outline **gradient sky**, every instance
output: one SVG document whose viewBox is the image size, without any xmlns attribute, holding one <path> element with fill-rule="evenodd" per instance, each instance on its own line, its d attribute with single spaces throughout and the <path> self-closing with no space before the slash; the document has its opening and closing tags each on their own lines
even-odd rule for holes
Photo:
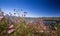
<svg viewBox="0 0 60 36">
<path fill-rule="evenodd" d="M 12 12 L 11 13 L 13 14 L 14 13 L 13 9 L 21 9 L 23 10 L 18 12 L 21 14 L 25 11 L 27 12 L 27 17 L 45 17 L 43 16 L 47 17 L 45 16 L 51 17 L 49 16 L 56 17 L 54 16 L 59 17 L 60 17 L 60 0 L 0 0 L 0 7 L 2 10 L 3 11 L 6 13 Z"/>
</svg>

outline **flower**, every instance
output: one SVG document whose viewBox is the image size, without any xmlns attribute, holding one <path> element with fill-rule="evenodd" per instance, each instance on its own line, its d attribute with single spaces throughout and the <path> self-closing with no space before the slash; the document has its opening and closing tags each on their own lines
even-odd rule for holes
<svg viewBox="0 0 60 36">
<path fill-rule="evenodd" d="M 43 30 L 39 31 L 43 33 L 44 31 Z"/>
<path fill-rule="evenodd" d="M 10 16 L 12 16 L 12 14 L 13 13 L 9 12 Z"/>
<path fill-rule="evenodd" d="M 24 12 L 24 18 L 26 16 L 27 12 Z"/>
<path fill-rule="evenodd" d="M 0 16 L 0 18 L 3 18 L 3 16 Z"/>
<path fill-rule="evenodd" d="M 3 17 L 4 16 L 0 16 L 0 21 Z"/>
<path fill-rule="evenodd" d="M 15 29 L 12 29 L 8 30 L 8 32 L 9 34 L 13 32 Z"/>
<path fill-rule="evenodd" d="M 46 30 L 47 29 L 45 25 L 43 29 Z"/>
<path fill-rule="evenodd" d="M 9 29 L 10 28 L 13 28 L 14 26 L 15 25 L 10 25 Z"/>
</svg>

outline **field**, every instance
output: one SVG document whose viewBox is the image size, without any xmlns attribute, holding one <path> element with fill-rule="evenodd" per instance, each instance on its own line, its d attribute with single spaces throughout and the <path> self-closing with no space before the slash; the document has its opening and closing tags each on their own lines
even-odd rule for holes
<svg viewBox="0 0 60 36">
<path fill-rule="evenodd" d="M 1 19 L 0 22 L 0 36 L 60 36 L 60 24 L 58 23 L 57 25 L 57 23 L 53 25 L 49 25 L 47 27 L 43 21 L 43 19 L 37 19 L 33 22 L 30 22 L 26 21 L 24 17 L 20 18 L 21 17 L 17 18 L 5 18 L 5 17 Z M 53 27 L 52 28 L 52 26 L 53 26 Z"/>
</svg>

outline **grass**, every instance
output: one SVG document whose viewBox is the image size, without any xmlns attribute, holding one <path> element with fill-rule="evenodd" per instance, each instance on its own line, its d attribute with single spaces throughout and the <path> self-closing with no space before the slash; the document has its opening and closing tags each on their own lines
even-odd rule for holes
<svg viewBox="0 0 60 36">
<path fill-rule="evenodd" d="M 15 30 L 11 33 L 10 34 L 6 32 L 9 30 L 8 26 L 9 28 L 8 19 L 2 18 L 5 20 L 1 20 L 0 23 L 0 36 L 60 36 L 60 29 L 56 27 L 59 26 L 60 26 L 60 25 L 56 25 L 54 26 L 58 29 L 54 30 L 51 30 L 48 26 L 44 31 L 43 27 L 44 28 L 43 24 L 42 26 L 41 23 L 29 23 L 23 20 L 24 21 L 20 20 L 20 23 L 13 23 L 14 27 Z M 19 19 L 18 18 L 18 20 L 19 20 Z M 28 23 L 28 24 L 27 25 L 27 23 Z"/>
</svg>

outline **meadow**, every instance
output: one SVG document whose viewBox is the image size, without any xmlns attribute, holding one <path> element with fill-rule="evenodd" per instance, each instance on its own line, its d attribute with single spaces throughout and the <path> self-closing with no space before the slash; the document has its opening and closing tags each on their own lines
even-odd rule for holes
<svg viewBox="0 0 60 36">
<path fill-rule="evenodd" d="M 26 22 L 25 19 L 26 18 L 21 17 L 23 18 L 16 18 L 18 19 L 9 18 L 11 19 L 3 17 L 0 21 L 0 36 L 60 36 L 60 31 L 59 27 L 60 29 L 60 24 L 54 24 L 53 27 L 54 25 L 54 30 L 50 28 L 52 26 L 47 26 L 44 24 L 42 19 L 38 19 L 36 20 L 37 22 L 34 21 L 33 23 Z M 12 21 L 9 21 L 10 20 Z M 39 21 L 38 22 L 38 20 L 39 20 Z"/>
</svg>

